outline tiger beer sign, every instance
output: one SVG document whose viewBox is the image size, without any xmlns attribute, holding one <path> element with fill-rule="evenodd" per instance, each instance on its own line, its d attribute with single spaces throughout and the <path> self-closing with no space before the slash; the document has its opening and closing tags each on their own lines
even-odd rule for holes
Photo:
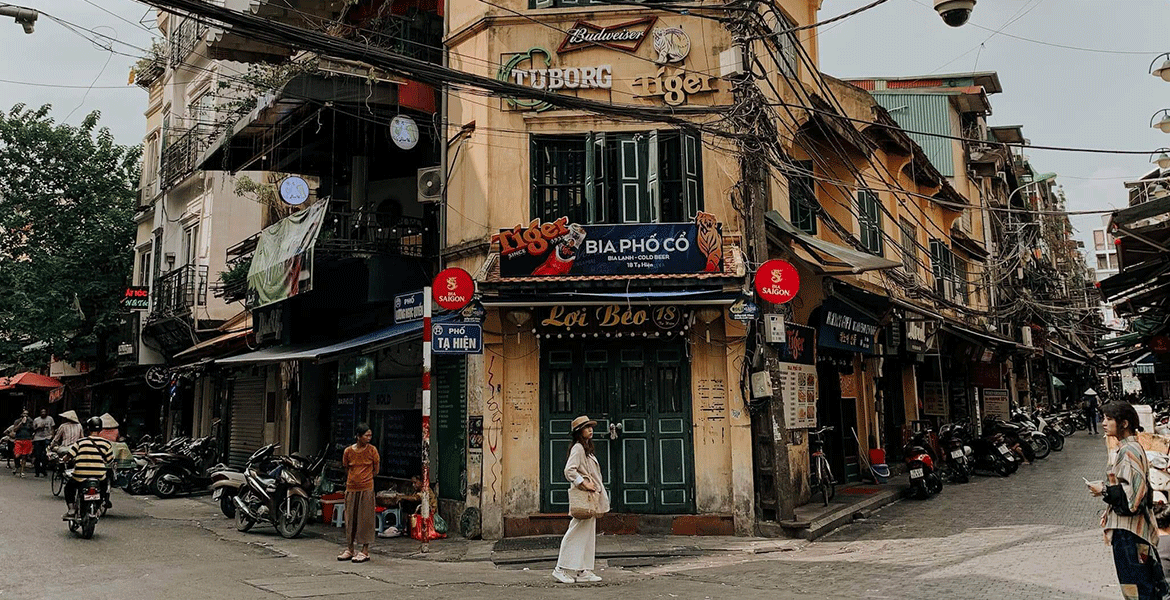
<svg viewBox="0 0 1170 600">
<path fill-rule="evenodd" d="M 720 224 L 711 213 L 698 212 L 693 223 L 658 223 L 615 225 L 581 225 L 563 217 L 551 222 L 536 220 L 501 231 L 492 238 L 499 246 L 499 270 L 501 278 L 666 274 L 721 273 L 724 268 L 725 252 Z"/>
<path fill-rule="evenodd" d="M 762 300 L 775 304 L 783 304 L 794 298 L 798 292 L 800 287 L 799 275 L 794 267 L 788 262 L 781 260 L 770 260 L 763 263 L 757 271 L 755 281 L 755 289 Z"/>
</svg>

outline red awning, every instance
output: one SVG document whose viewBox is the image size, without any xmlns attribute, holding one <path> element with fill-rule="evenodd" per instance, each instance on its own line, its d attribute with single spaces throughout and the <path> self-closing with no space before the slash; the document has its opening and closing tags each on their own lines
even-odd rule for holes
<svg viewBox="0 0 1170 600">
<path fill-rule="evenodd" d="M 0 378 L 0 391 L 14 388 L 18 386 L 44 390 L 49 390 L 59 388 L 63 385 L 60 381 L 54 378 L 30 372 L 26 372 L 7 378 Z"/>
</svg>

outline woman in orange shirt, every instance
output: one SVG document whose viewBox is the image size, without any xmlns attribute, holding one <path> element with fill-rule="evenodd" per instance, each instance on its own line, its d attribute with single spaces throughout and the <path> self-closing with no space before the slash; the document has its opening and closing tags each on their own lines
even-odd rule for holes
<svg viewBox="0 0 1170 600">
<path fill-rule="evenodd" d="M 356 443 L 346 448 L 343 454 L 342 463 L 347 472 L 344 518 L 348 548 L 337 557 L 339 561 L 350 560 L 355 563 L 367 562 L 369 558 L 369 546 L 375 536 L 376 529 L 374 479 L 380 468 L 380 456 L 376 448 L 370 443 L 372 432 L 366 424 L 362 423 L 355 428 Z M 354 550 L 357 543 L 362 546 L 361 551 L 355 554 Z"/>
</svg>

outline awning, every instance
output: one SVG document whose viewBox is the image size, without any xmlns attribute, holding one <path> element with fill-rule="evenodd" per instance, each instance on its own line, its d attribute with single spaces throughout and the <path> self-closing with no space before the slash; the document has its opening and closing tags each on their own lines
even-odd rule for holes
<svg viewBox="0 0 1170 600">
<path fill-rule="evenodd" d="M 248 328 L 226 333 L 199 343 L 185 350 L 174 355 L 173 359 L 177 360 L 198 354 L 201 351 L 213 346 L 242 338 L 248 335 L 252 332 L 252 328 Z"/>
<path fill-rule="evenodd" d="M 1165 214 L 1170 214 L 1170 196 L 1142 203 L 1113 213 L 1110 224 L 1113 227 L 1126 227 Z"/>
<path fill-rule="evenodd" d="M 422 320 L 395 325 L 344 341 L 271 347 L 227 358 L 214 360 L 216 365 L 260 364 L 299 360 L 327 360 L 333 357 L 357 351 L 370 352 L 397 343 L 422 336 Z M 434 320 L 436 321 L 454 320 L 458 316 L 454 313 Z"/>
<path fill-rule="evenodd" d="M 1098 287 L 1105 301 L 1111 301 L 1118 297 L 1139 291 L 1155 278 L 1166 272 L 1170 272 L 1170 258 L 1152 261 L 1144 262 L 1125 269 L 1115 275 L 1105 278 L 1099 282 Z"/>
<path fill-rule="evenodd" d="M 727 292 L 720 290 L 674 290 L 676 291 L 636 292 L 562 292 L 542 293 L 538 296 L 533 297 L 514 295 L 503 295 L 496 297 L 486 297 L 481 300 L 485 306 L 520 306 L 529 307 L 571 305 L 600 305 L 617 303 L 694 305 L 705 304 L 732 304 L 739 296 L 740 292 Z"/>
<path fill-rule="evenodd" d="M 784 239 L 792 240 L 809 255 L 810 260 L 802 257 L 815 270 L 824 274 L 857 274 L 868 271 L 891 269 L 900 267 L 901 263 L 825 241 L 798 229 L 776 211 L 768 211 L 765 216 L 769 237 L 779 244 Z"/>
<path fill-rule="evenodd" d="M 62 387 L 62 382 L 57 379 L 31 372 L 24 372 L 8 378 L 0 378 L 0 391 L 12 389 L 18 387 L 24 387 L 42 390 L 50 390 Z"/>
<path fill-rule="evenodd" d="M 1135 374 L 1155 374 L 1155 359 L 1153 353 L 1147 353 L 1135 361 L 1132 366 L 1133 372 Z"/>
<path fill-rule="evenodd" d="M 1035 350 L 1030 347 L 1021 345 L 1013 340 L 985 332 L 981 332 L 971 328 L 956 319 L 900 299 L 891 295 L 890 302 L 894 305 L 909 310 L 938 321 L 943 324 L 945 329 L 949 329 L 954 334 L 982 344 L 992 344 L 1030 350 Z"/>
<path fill-rule="evenodd" d="M 289 298 L 312 287 L 313 251 L 328 205 L 326 201 L 320 201 L 307 209 L 291 215 L 266 228 L 261 232 L 248 274 L 248 294 L 257 296 L 253 308 L 263 306 Z"/>
</svg>

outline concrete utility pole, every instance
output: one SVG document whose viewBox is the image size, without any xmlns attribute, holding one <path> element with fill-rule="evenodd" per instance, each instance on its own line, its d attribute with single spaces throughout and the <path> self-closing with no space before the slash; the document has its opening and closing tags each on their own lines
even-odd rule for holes
<svg viewBox="0 0 1170 600">
<path fill-rule="evenodd" d="M 772 122 L 766 99 L 756 82 L 751 59 L 751 27 L 747 10 L 740 10 L 728 26 L 736 41 L 743 67 L 743 74 L 733 82 L 735 104 L 731 112 L 731 119 L 740 135 L 737 140 L 740 157 L 741 180 L 738 189 L 741 201 L 740 213 L 743 218 L 748 241 L 749 278 L 769 256 L 765 214 L 769 204 L 769 175 L 771 166 L 766 159 L 768 141 L 779 139 L 778 132 L 771 129 Z M 768 459 L 776 498 L 777 523 L 795 518 L 796 494 L 792 479 L 788 447 L 789 437 L 785 422 L 778 353 L 766 343 L 760 342 L 756 346 L 771 380 L 773 392 L 766 411 L 752 416 L 753 421 L 764 420 L 752 435 L 759 435 L 760 428 L 768 433 L 771 441 Z M 779 313 L 776 306 L 757 298 L 761 320 L 767 315 Z M 755 2 L 743 4 L 754 9 Z M 756 485 L 762 484 L 757 477 Z"/>
<path fill-rule="evenodd" d="M 39 16 L 39 12 L 33 9 L 5 4 L 0 4 L 0 16 L 9 17 L 13 17 L 17 24 L 22 25 L 26 34 L 33 34 L 35 23 Z"/>
</svg>

